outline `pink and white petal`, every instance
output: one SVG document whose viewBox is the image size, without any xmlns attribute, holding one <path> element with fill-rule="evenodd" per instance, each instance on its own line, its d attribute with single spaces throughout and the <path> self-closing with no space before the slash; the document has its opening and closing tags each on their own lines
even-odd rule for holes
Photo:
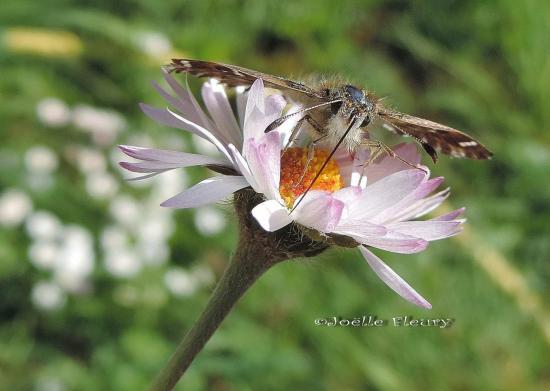
<svg viewBox="0 0 550 391">
<path fill-rule="evenodd" d="M 372 269 L 379 278 L 395 292 L 403 298 L 413 304 L 423 308 L 430 309 L 432 308 L 431 304 L 425 299 L 394 271 L 372 252 L 363 246 L 359 246 L 359 249 L 367 262 Z"/>
<path fill-rule="evenodd" d="M 225 148 L 225 142 L 222 143 L 217 134 L 217 130 L 210 130 L 203 127 L 176 113 L 167 108 L 165 109 L 159 109 L 144 103 L 140 103 L 141 110 L 150 118 L 159 123 L 172 127 L 184 130 L 199 136 L 213 143 L 225 156 L 229 158 L 227 151 L 224 152 Z"/>
<path fill-rule="evenodd" d="M 392 252 L 405 254 L 416 253 L 425 250 L 429 243 L 429 242 L 423 239 L 399 233 L 389 230 L 385 236 L 373 236 L 351 235 L 360 243 L 373 247 Z"/>
<path fill-rule="evenodd" d="M 277 94 L 273 94 L 265 97 L 265 112 L 258 116 L 257 117 L 258 112 L 256 111 L 250 116 L 248 125 L 249 129 L 248 133 L 256 140 L 260 140 L 264 137 L 266 128 L 274 121 L 281 117 L 284 108 L 286 104 L 286 102 L 283 97 Z M 279 129 L 281 125 L 271 131 L 278 131 L 280 135 Z"/>
<path fill-rule="evenodd" d="M 249 167 L 247 162 L 234 145 L 230 144 L 229 147 L 230 151 L 232 154 L 237 167 L 239 171 L 245 178 L 256 192 L 260 194 L 260 187 Z"/>
<path fill-rule="evenodd" d="M 345 187 L 331 194 L 334 198 L 343 202 L 344 204 L 344 209 L 341 216 L 341 222 L 347 221 L 350 218 L 354 219 L 350 214 L 349 205 L 358 198 L 361 194 L 361 189 L 358 187 Z"/>
<path fill-rule="evenodd" d="M 140 173 L 149 173 L 161 171 L 166 171 L 179 168 L 184 167 L 179 164 L 152 161 L 132 162 L 127 162 L 123 161 L 118 163 L 120 166 L 130 171 Z"/>
<path fill-rule="evenodd" d="M 194 129 L 193 134 L 194 133 L 206 139 L 216 146 L 216 147 L 229 161 L 233 162 L 232 157 L 228 150 L 227 145 L 223 141 L 218 138 L 210 131 L 196 124 L 191 122 L 180 115 L 174 112 L 169 109 L 166 109 L 171 115 L 188 126 L 188 127 Z"/>
<path fill-rule="evenodd" d="M 243 152 L 243 156 L 247 157 L 246 144 L 247 140 L 256 138 L 257 134 L 264 131 L 263 129 L 259 129 L 262 125 L 262 119 L 264 118 L 265 108 L 265 102 L 263 82 L 261 79 L 257 79 L 252 85 L 249 90 L 247 95 L 248 97 L 246 105 L 244 122 L 243 127 L 243 137 L 244 141 Z"/>
<path fill-rule="evenodd" d="M 339 148 L 335 154 L 334 158 L 337 162 L 340 170 L 340 174 L 346 187 L 352 186 L 357 187 L 357 184 L 353 185 L 351 179 L 353 173 L 359 170 L 354 163 L 355 159 L 353 154 L 351 154 L 347 148 Z"/>
<path fill-rule="evenodd" d="M 166 171 L 158 171 L 149 174 L 135 177 L 129 178 L 125 178 L 126 181 L 135 181 L 147 179 L 153 177 L 162 173 Z"/>
<path fill-rule="evenodd" d="M 354 160 L 354 164 L 362 170 L 365 164 L 369 159 L 371 155 L 371 150 L 368 148 L 364 147 L 359 149 L 355 152 L 353 156 Z"/>
<path fill-rule="evenodd" d="M 367 186 L 362 192 L 361 196 L 355 201 L 350 204 L 350 213 L 358 219 L 369 219 L 397 203 L 413 191 L 426 179 L 426 175 L 423 171 L 412 169 L 397 172 L 376 182 L 376 183 Z"/>
<path fill-rule="evenodd" d="M 412 169 L 410 166 L 400 161 L 399 159 L 391 157 L 384 153 L 381 158 L 377 159 L 375 163 L 367 166 L 365 170 L 369 185 L 372 184 L 385 177 L 399 171 Z M 391 148 L 399 157 L 413 165 L 419 165 L 421 157 L 415 144 L 411 143 L 402 143 Z"/>
<path fill-rule="evenodd" d="M 421 160 L 421 154 L 418 149 L 417 145 L 414 143 L 409 143 L 403 142 L 392 147 L 393 151 L 404 160 L 412 164 L 419 164 Z M 402 163 L 401 164 L 402 169 L 409 169 L 409 165 Z"/>
<path fill-rule="evenodd" d="M 280 158 L 281 152 L 280 135 L 277 131 L 273 131 L 268 134 L 264 135 L 259 141 L 265 146 L 260 150 L 263 154 L 265 160 L 270 171 L 271 177 L 277 191 L 278 193 L 280 178 Z"/>
<path fill-rule="evenodd" d="M 350 182 L 351 186 L 356 186 L 362 189 L 365 189 L 368 183 L 368 179 L 366 175 L 365 174 L 357 171 L 353 171 L 352 173 L 351 171 Z"/>
<path fill-rule="evenodd" d="M 349 236 L 374 237 L 382 237 L 386 235 L 387 231 L 386 227 L 379 225 L 374 224 L 363 220 L 359 220 L 347 219 L 341 218 L 339 223 L 333 232 Z"/>
<path fill-rule="evenodd" d="M 430 194 L 441 185 L 444 181 L 444 177 L 437 177 L 428 180 L 424 182 L 408 197 L 404 200 L 404 204 L 410 205 L 417 201 L 418 201 L 426 197 Z"/>
<path fill-rule="evenodd" d="M 400 220 L 399 217 L 403 211 L 407 211 L 409 207 L 430 194 L 438 187 L 440 186 L 444 179 L 443 177 L 438 177 L 426 181 L 422 183 L 412 192 L 394 205 L 381 212 L 375 216 L 372 217 L 372 222 L 379 224 L 386 224 L 390 222 L 395 222 Z"/>
<path fill-rule="evenodd" d="M 217 127 L 226 140 L 228 144 L 238 145 L 242 145 L 242 134 L 226 95 L 224 88 L 216 79 L 210 79 L 209 82 L 203 84 L 202 89 L 202 95 L 204 103 L 213 119 Z"/>
<path fill-rule="evenodd" d="M 236 103 L 239 121 L 240 127 L 242 129 L 244 129 L 244 123 L 246 110 L 246 106 L 248 97 L 247 93 L 245 91 L 245 87 L 243 86 L 239 86 L 237 87 L 236 88 Z"/>
<path fill-rule="evenodd" d="M 366 188 L 367 182 L 371 180 L 366 175 L 367 171 L 365 165 L 370 155 L 370 150 L 363 148 L 357 150 L 354 154 L 349 173 L 349 182 L 351 186 L 358 186 L 362 188 Z"/>
<path fill-rule="evenodd" d="M 315 229 L 321 232 L 332 232 L 338 224 L 344 207 L 344 203 L 332 197 L 331 193 L 320 191 L 309 191 L 293 212 L 295 220 L 302 225 Z"/>
<path fill-rule="evenodd" d="M 227 162 L 205 156 L 189 154 L 190 155 L 189 159 L 183 160 L 178 163 L 172 162 L 152 161 L 148 160 L 139 162 L 119 162 L 120 166 L 130 171 L 141 173 L 164 172 L 170 170 L 194 166 L 203 166 L 211 164 L 220 165 L 228 167 L 233 167 L 227 164 Z"/>
<path fill-rule="evenodd" d="M 261 139 L 267 126 L 280 117 L 285 106 L 286 102 L 280 95 L 274 94 L 264 97 L 263 82 L 258 78 L 251 88 L 248 94 L 248 99 L 246 109 L 243 131 L 245 140 L 252 138 L 256 140 Z M 243 150 L 245 158 L 247 156 L 245 151 Z"/>
<path fill-rule="evenodd" d="M 248 97 L 246 106 L 244 123 L 246 124 L 250 116 L 254 110 L 258 110 L 261 114 L 265 113 L 265 106 L 264 87 L 262 79 L 257 79 L 251 86 L 248 92 Z M 245 140 L 251 137 L 253 137 L 245 132 L 244 137 Z"/>
<path fill-rule="evenodd" d="M 261 133 L 263 136 L 263 130 L 259 131 L 258 130 L 263 123 L 264 119 L 264 114 L 256 108 L 254 108 L 251 113 L 247 116 L 247 120 L 245 121 L 243 130 L 244 140 L 242 150 L 242 154 L 247 160 L 249 152 L 248 149 L 250 140 L 256 141 L 256 135 Z"/>
<path fill-rule="evenodd" d="M 172 152 L 179 154 L 177 151 L 168 151 L 151 148 L 140 147 L 136 146 L 126 145 L 118 145 L 118 148 L 125 154 L 133 158 L 141 160 L 156 161 L 162 160 L 163 161 L 167 161 L 168 156 L 170 156 Z"/>
<path fill-rule="evenodd" d="M 455 220 L 455 219 L 463 214 L 465 210 L 465 206 L 461 208 L 457 209 L 448 213 L 434 218 L 429 221 L 450 221 Z M 457 220 L 463 222 L 466 220 L 464 219 L 460 219 L 462 220 Z"/>
<path fill-rule="evenodd" d="M 402 211 L 397 215 L 395 216 L 394 221 L 400 221 L 409 220 L 421 217 L 437 208 L 450 194 L 450 188 L 447 188 L 431 196 L 417 201 L 407 209 Z"/>
<path fill-rule="evenodd" d="M 169 112 L 165 109 L 159 109 L 144 103 L 140 103 L 139 105 L 142 111 L 150 118 L 157 122 L 167 126 L 182 129 L 198 135 L 204 138 L 208 138 L 201 133 L 197 131 L 195 128 L 196 124 L 193 123 L 195 126 L 189 126 L 186 122 L 182 122 L 176 118 Z"/>
<path fill-rule="evenodd" d="M 247 161 L 254 180 L 257 186 L 255 189 L 256 192 L 263 194 L 269 199 L 281 200 L 278 194 L 278 184 L 274 179 L 271 172 L 270 173 L 269 165 L 264 158 L 260 150 L 261 145 L 257 146 L 250 143 Z"/>
<path fill-rule="evenodd" d="M 185 106 L 189 106 L 189 112 L 194 114 L 188 118 L 193 122 L 204 128 L 209 129 L 213 129 L 214 126 L 208 117 L 204 112 L 190 91 L 189 86 L 185 89 L 172 77 L 168 71 L 164 71 L 164 76 L 166 81 L 182 102 L 188 103 L 190 104 Z M 186 117 L 186 112 L 182 112 Z"/>
<path fill-rule="evenodd" d="M 432 241 L 447 238 L 460 232 L 462 229 L 460 221 L 407 221 L 395 223 L 388 226 L 388 229 L 395 232 L 420 238 L 425 240 Z"/>
<path fill-rule="evenodd" d="M 279 192 L 280 172 L 280 136 L 277 131 L 273 131 L 263 136 L 259 143 L 252 139 L 248 139 L 248 151 L 247 162 L 254 177 L 259 186 L 259 190 L 269 198 L 278 200 L 282 203 Z"/>
<path fill-rule="evenodd" d="M 347 204 L 350 203 L 354 202 L 356 200 L 360 197 L 362 193 L 362 189 L 360 187 L 356 186 L 349 186 L 341 189 L 333 193 L 332 196 L 337 199 Z"/>
<path fill-rule="evenodd" d="M 196 117 L 194 111 L 195 110 L 189 111 L 183 101 L 173 96 L 169 93 L 156 82 L 152 80 L 151 84 L 156 91 L 167 101 L 175 108 L 179 111 L 190 120 L 196 123 L 200 122 L 200 118 Z"/>
<path fill-rule="evenodd" d="M 182 164 L 182 167 L 213 164 L 218 165 L 224 165 L 229 166 L 231 162 L 203 155 L 187 153 L 176 151 L 151 148 L 147 148 L 125 145 L 119 145 L 118 148 L 127 155 L 136 159 L 148 161 L 153 161 L 167 163 Z"/>
<path fill-rule="evenodd" d="M 277 201 L 272 199 L 263 202 L 254 207 L 251 212 L 253 216 L 264 230 L 271 232 L 275 231 L 291 223 L 293 219 L 290 215 L 288 209 Z"/>
<path fill-rule="evenodd" d="M 279 117 L 281 114 L 287 103 L 285 99 L 281 95 L 277 94 L 271 94 L 265 98 L 265 116 L 275 116 Z"/>
<path fill-rule="evenodd" d="M 280 114 L 275 114 L 267 115 L 255 108 L 250 115 L 245 123 L 244 128 L 245 140 L 252 139 L 259 141 L 264 137 L 265 133 L 265 129 L 274 121 L 280 117 Z M 243 153 L 247 151 L 243 149 Z M 248 135 L 248 138 L 245 137 Z"/>
<path fill-rule="evenodd" d="M 206 205 L 214 203 L 224 199 L 236 191 L 249 186 L 245 178 L 241 176 L 216 176 L 202 181 L 188 189 L 169 199 L 163 202 L 160 206 L 174 208 L 192 208 Z"/>
<path fill-rule="evenodd" d="M 302 112 L 301 114 L 297 114 L 293 115 L 286 120 L 278 127 L 277 126 L 277 130 L 281 135 L 281 141 L 282 145 L 286 145 L 291 135 L 293 129 L 294 129 L 298 122 L 304 115 Z M 286 115 L 297 112 L 301 110 L 303 106 L 293 103 Z"/>
</svg>

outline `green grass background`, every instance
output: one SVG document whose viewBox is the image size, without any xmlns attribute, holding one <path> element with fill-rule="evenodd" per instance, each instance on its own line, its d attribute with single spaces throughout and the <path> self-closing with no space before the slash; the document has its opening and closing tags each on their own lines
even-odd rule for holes
<svg viewBox="0 0 550 391">
<path fill-rule="evenodd" d="M 70 125 L 53 130 L 37 120 L 36 104 L 46 96 L 61 98 L 71 107 L 83 103 L 120 112 L 128 124 L 116 141 L 122 144 L 137 135 L 148 135 L 154 145 L 167 147 L 166 137 L 187 138 L 181 132 L 155 124 L 140 113 L 137 102 L 162 103 L 148 82 L 162 78 L 158 67 L 170 57 L 146 55 L 135 41 L 144 31 L 160 32 L 172 42 L 174 55 L 223 61 L 281 75 L 312 73 L 339 73 L 377 92 L 400 110 L 443 122 L 467 131 L 495 151 L 495 158 L 487 163 L 443 158 L 432 169 L 434 175 L 443 175 L 452 189 L 451 206 L 467 206 L 469 234 L 464 239 L 432 243 L 426 252 L 410 256 L 376 252 L 433 303 L 432 311 L 413 308 L 381 283 L 356 251 L 335 249 L 313 260 L 286 262 L 269 271 L 245 296 L 178 385 L 177 390 L 542 390 L 550 388 L 549 309 L 550 251 L 550 2 L 542 0 L 450 1 L 184 1 L 130 1 L 6 0 L 0 9 L 0 189 L 19 188 L 31 197 L 35 209 L 49 210 L 64 223 L 81 225 L 93 233 L 96 258 L 89 294 L 68 294 L 64 307 L 51 312 L 36 307 L 30 298 L 33 285 L 52 276 L 28 262 L 29 237 L 23 224 L 14 228 L 0 227 L 0 390 L 144 390 L 205 305 L 213 283 L 206 284 L 188 297 L 173 296 L 162 283 L 165 271 L 175 266 L 187 269 L 206 264 L 218 277 L 235 244 L 235 228 L 230 206 L 223 207 L 229 225 L 215 236 L 202 236 L 193 223 L 194 210 L 174 213 L 175 231 L 171 237 L 169 263 L 146 267 L 133 278 L 116 278 L 105 271 L 98 235 L 111 221 L 109 200 L 98 200 L 87 194 L 82 175 L 64 155 L 67 146 L 94 146 L 90 137 Z M 354 317 L 373 313 L 384 319 L 399 316 L 455 318 L 455 324 L 449 329 L 315 327 L 314 318 L 330 316 Z M 10 39 L 18 28 L 40 29 L 41 33 L 70 32 L 82 49 L 54 55 L 22 49 Z M 27 182 L 23 154 L 34 145 L 45 145 L 58 153 L 60 161 L 51 187 L 36 192 Z M 113 163 L 108 169 L 120 183 L 119 191 L 144 200 L 151 188 L 134 188 L 125 183 Z M 485 262 L 490 254 L 513 268 L 513 278 Z M 131 302 L 116 300 L 121 290 L 137 293 Z M 191 179 L 200 180 L 207 172 L 194 169 Z M 99 148 L 109 158 L 115 144 Z"/>
</svg>

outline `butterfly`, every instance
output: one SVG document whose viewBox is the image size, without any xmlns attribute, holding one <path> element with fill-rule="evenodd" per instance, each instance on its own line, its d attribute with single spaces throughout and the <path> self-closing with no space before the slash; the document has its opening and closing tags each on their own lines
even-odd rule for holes
<svg viewBox="0 0 550 391">
<path fill-rule="evenodd" d="M 173 59 L 168 71 L 188 73 L 195 76 L 214 78 L 229 86 L 249 86 L 258 79 L 262 79 L 265 86 L 281 91 L 285 97 L 300 104 L 304 109 L 283 116 L 267 127 L 266 132 L 273 130 L 282 124 L 285 120 L 294 115 L 303 114 L 296 129 L 306 122 L 311 126 L 316 143 L 324 143 L 336 148 L 342 144 L 352 151 L 356 150 L 360 145 L 384 145 L 367 137 L 370 125 L 377 121 L 382 121 L 385 128 L 400 135 L 413 137 L 436 163 L 438 156 L 438 151 L 454 157 L 476 159 L 490 159 L 492 154 L 486 147 L 470 136 L 456 129 L 438 123 L 399 112 L 384 106 L 381 100 L 369 91 L 338 80 L 314 81 L 310 83 L 302 83 L 237 66 L 216 62 L 188 59 Z"/>
</svg>

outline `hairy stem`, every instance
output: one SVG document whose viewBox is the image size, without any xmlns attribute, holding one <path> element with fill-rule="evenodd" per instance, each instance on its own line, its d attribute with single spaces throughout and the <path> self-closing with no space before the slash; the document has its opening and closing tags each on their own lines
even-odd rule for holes
<svg viewBox="0 0 550 391">
<path fill-rule="evenodd" d="M 273 265 L 284 260 L 300 257 L 309 257 L 317 255 L 327 249 L 329 245 L 323 241 L 310 238 L 293 224 L 287 226 L 275 232 L 265 232 L 251 216 L 250 211 L 263 200 L 262 196 L 248 188 L 238 191 L 235 195 L 235 209 L 239 222 L 239 242 L 235 253 L 215 288 L 205 309 L 179 345 L 167 364 L 161 371 L 153 385 L 150 391 L 165 391 L 172 390 L 194 359 L 217 329 L 239 299 L 256 280 Z"/>
<path fill-rule="evenodd" d="M 241 240 L 234 255 L 215 288 L 204 311 L 199 318 L 185 336 L 179 345 L 167 364 L 162 370 L 155 381 L 151 389 L 153 391 L 161 391 L 172 390 L 191 363 L 217 329 L 239 299 L 258 278 L 270 267 L 275 263 L 271 260 L 265 260 L 265 253 L 252 242 L 245 243 Z"/>
</svg>

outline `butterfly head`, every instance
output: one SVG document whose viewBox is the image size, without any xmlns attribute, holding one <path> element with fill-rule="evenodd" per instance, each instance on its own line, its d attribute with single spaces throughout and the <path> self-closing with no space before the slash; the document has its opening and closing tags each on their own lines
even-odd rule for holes
<svg viewBox="0 0 550 391">
<path fill-rule="evenodd" d="M 361 118 L 360 127 L 366 127 L 372 120 L 375 108 L 375 105 L 369 97 L 363 90 L 351 85 L 344 85 L 331 91 L 331 94 L 334 99 L 341 99 L 341 101 L 336 102 L 331 105 L 331 112 L 334 115 L 357 120 Z"/>
</svg>

